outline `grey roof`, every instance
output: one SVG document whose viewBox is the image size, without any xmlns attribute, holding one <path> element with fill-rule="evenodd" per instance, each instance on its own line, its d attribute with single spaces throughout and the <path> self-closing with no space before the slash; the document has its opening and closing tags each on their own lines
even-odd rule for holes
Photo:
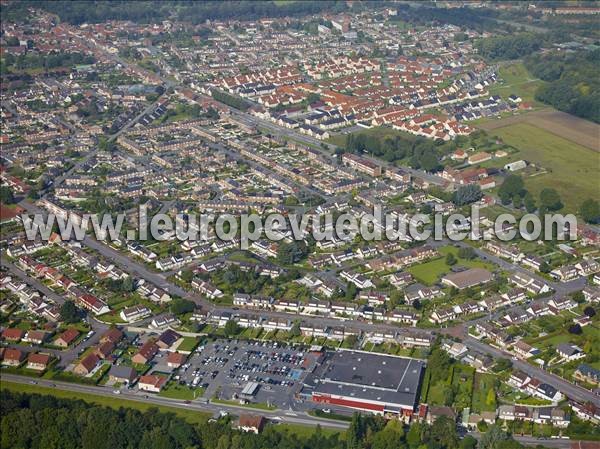
<svg viewBox="0 0 600 449">
<path fill-rule="evenodd" d="M 358 400 L 374 401 L 386 403 L 388 408 L 401 406 L 413 408 L 416 402 L 424 365 L 424 361 L 378 354 L 373 354 L 350 351 L 341 351 L 333 353 L 329 353 L 325 360 L 305 382 L 314 392 L 352 397 Z"/>
<path fill-rule="evenodd" d="M 109 375 L 117 378 L 128 379 L 134 379 L 137 375 L 136 371 L 132 367 L 120 365 L 113 365 L 110 369 Z"/>
</svg>

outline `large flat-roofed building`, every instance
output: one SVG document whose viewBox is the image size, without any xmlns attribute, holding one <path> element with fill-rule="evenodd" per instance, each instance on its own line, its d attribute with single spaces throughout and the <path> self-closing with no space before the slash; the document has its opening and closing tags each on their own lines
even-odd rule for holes
<svg viewBox="0 0 600 449">
<path fill-rule="evenodd" d="M 403 416 L 411 416 L 415 410 L 423 371 L 425 365 L 424 361 L 394 356 L 352 351 L 339 351 L 326 354 L 322 363 L 307 377 L 301 394 L 315 402 L 340 406 L 382 414 L 393 414 Z"/>
</svg>

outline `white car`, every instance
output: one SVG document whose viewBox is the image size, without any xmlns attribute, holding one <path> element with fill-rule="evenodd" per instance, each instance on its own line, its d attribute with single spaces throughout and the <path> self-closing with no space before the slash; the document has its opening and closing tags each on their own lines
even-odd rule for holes
<svg viewBox="0 0 600 449">
<path fill-rule="evenodd" d="M 114 390 L 113 393 L 117 395 L 121 394 L 121 391 L 119 390 Z"/>
</svg>

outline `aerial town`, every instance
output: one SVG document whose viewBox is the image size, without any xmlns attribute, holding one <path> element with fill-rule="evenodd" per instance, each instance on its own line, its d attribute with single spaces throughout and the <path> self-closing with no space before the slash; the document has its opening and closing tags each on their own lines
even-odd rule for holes
<svg viewBox="0 0 600 449">
<path fill-rule="evenodd" d="M 359 1 L 205 2 L 35 2 L 2 0 L 0 139 L 0 378 L 3 434 L 1 447 L 100 447 L 85 441 L 85 432 L 104 432 L 109 426 L 83 430 L 66 446 L 51 441 L 61 422 L 16 418 L 25 409 L 87 413 L 75 399 L 103 410 L 136 409 L 141 434 L 133 441 L 107 434 L 106 447 L 248 447 L 495 449 L 531 446 L 564 449 L 600 448 L 600 5 L 596 2 L 363 2 Z M 204 239 L 179 239 L 173 230 L 145 239 L 136 227 L 143 211 L 150 217 L 160 215 L 183 227 L 196 227 L 191 218 L 201 214 L 302 216 L 309 224 L 299 240 L 289 228 L 258 236 L 244 248 L 240 236 L 225 240 L 212 228 Z M 376 208 L 397 221 L 416 226 L 416 216 L 437 217 L 448 232 L 443 238 L 420 240 L 409 236 L 372 240 L 359 235 L 313 239 L 325 215 L 362 219 Z M 64 238 L 60 221 L 46 237 L 29 238 L 27 217 L 36 214 L 82 225 L 89 214 L 123 218 L 121 234 L 104 240 L 85 228 L 80 238 Z M 194 429 L 188 441 L 166 431 L 163 445 L 149 408 Z M 545 214 L 566 214 L 576 220 L 569 239 L 561 238 Z M 524 223 L 533 217 L 550 229 L 551 238 L 542 238 Z M 37 394 L 63 402 L 43 405 L 34 401 Z M 375 219 L 373 227 L 387 232 L 387 224 Z M 36 432 L 18 436 L 27 422 Z M 517 220 L 499 222 L 507 213 Z"/>
</svg>

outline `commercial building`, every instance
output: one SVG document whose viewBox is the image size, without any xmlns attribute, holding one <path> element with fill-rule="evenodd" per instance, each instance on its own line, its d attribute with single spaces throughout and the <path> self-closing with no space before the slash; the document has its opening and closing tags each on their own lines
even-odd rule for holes
<svg viewBox="0 0 600 449">
<path fill-rule="evenodd" d="M 414 413 L 425 363 L 420 360 L 355 351 L 338 351 L 325 354 L 324 359 L 306 379 L 301 395 L 317 403 L 330 404 L 380 414 L 388 414 L 402 416 L 410 416 Z"/>
</svg>

